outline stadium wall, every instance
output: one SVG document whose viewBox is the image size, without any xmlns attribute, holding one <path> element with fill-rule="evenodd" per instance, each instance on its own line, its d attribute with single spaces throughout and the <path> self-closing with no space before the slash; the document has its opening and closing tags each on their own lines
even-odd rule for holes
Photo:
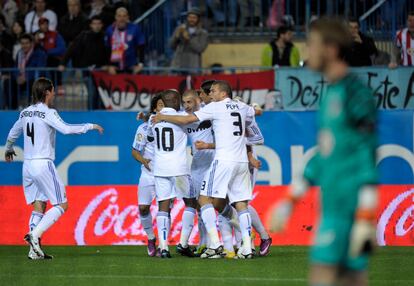
<svg viewBox="0 0 414 286">
<path fill-rule="evenodd" d="M 69 210 L 44 238 L 44 244 L 76 244 L 80 245 L 113 244 L 141 244 L 145 241 L 140 223 L 137 217 L 137 184 L 141 167 L 131 158 L 131 146 L 138 123 L 133 112 L 100 112 L 62 112 L 62 118 L 69 123 L 92 122 L 105 126 L 105 134 L 101 136 L 92 132 L 82 136 L 73 135 L 69 136 L 57 135 L 56 158 L 55 162 L 60 176 L 68 187 Z M 414 245 L 414 220 L 412 214 L 414 210 L 414 132 L 414 111 L 406 110 L 385 111 L 379 111 L 379 128 L 378 166 L 380 173 L 381 204 L 378 214 L 378 242 L 383 245 Z M 263 169 L 259 171 L 258 181 L 253 202 L 263 219 L 267 221 L 271 209 L 281 198 L 291 180 L 291 174 L 300 171 L 315 149 L 315 137 L 316 131 L 315 112 L 267 112 L 257 119 L 265 138 L 265 145 L 256 147 L 257 154 L 263 162 Z M 9 165 L 0 159 L 0 201 L 2 205 L 0 213 L 0 227 L 5 233 L 0 239 L 0 244 L 23 244 L 22 238 L 27 230 L 30 207 L 26 207 L 21 186 L 22 148 L 22 139 L 17 142 L 17 161 Z M 285 234 L 273 236 L 275 244 L 292 244 L 305 245 L 310 243 L 315 224 L 318 205 L 317 200 L 317 190 L 314 189 L 305 197 L 297 210 Z M 5 143 L 8 131 L 18 116 L 18 112 L 0 112 L 0 140 Z M 181 213 L 183 209 L 182 201 L 177 201 L 172 213 L 173 221 L 171 240 L 176 241 L 179 237 Z M 197 232 L 195 228 L 192 241 L 196 239 Z M 4 153 L 4 146 L 0 146 L 0 153 Z M 157 210 L 153 205 L 152 212 Z"/>
</svg>

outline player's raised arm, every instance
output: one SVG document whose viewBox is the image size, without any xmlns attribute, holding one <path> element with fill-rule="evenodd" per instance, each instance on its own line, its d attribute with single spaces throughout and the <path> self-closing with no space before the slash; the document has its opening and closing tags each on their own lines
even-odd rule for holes
<svg viewBox="0 0 414 286">
<path fill-rule="evenodd" d="M 151 120 L 152 123 L 155 124 L 159 122 L 164 121 L 179 125 L 186 125 L 195 122 L 199 121 L 199 120 L 197 116 L 193 114 L 185 115 L 167 115 L 159 113 L 158 113 L 152 117 Z"/>
<path fill-rule="evenodd" d="M 12 162 L 13 160 L 13 156 L 16 156 L 13 146 L 15 142 L 19 137 L 21 134 L 23 130 L 23 128 L 20 117 L 19 118 L 15 123 L 11 129 L 8 135 L 6 144 L 5 157 L 6 162 Z"/>
<path fill-rule="evenodd" d="M 85 133 L 90 130 L 98 130 L 100 134 L 103 134 L 104 129 L 99 125 L 97 124 L 85 123 L 87 124 L 69 124 L 63 121 L 63 120 L 59 115 L 56 110 L 51 109 L 46 115 L 45 120 L 46 123 L 57 130 L 61 133 L 66 135 L 67 134 L 81 134 Z"/>
</svg>

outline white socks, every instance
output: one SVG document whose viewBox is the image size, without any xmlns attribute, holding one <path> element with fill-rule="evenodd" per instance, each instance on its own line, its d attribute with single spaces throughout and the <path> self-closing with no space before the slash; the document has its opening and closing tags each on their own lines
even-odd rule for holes
<svg viewBox="0 0 414 286">
<path fill-rule="evenodd" d="M 167 212 L 162 211 L 158 211 L 157 218 L 158 237 L 159 243 L 159 248 L 162 250 L 168 250 L 168 239 L 170 226 L 169 213 Z"/>
<path fill-rule="evenodd" d="M 242 244 L 243 250 L 242 254 L 246 254 L 251 253 L 252 246 L 251 243 L 251 218 L 250 213 L 248 209 L 241 211 L 237 214 L 239 214 L 240 229 L 241 229 L 243 245 Z"/>
<path fill-rule="evenodd" d="M 269 236 L 255 208 L 250 205 L 248 207 L 251 217 L 252 223 L 251 223 L 253 227 L 259 234 L 261 239 L 268 239 L 269 237 Z"/>
<path fill-rule="evenodd" d="M 233 241 L 233 229 L 228 220 L 228 219 L 221 215 L 219 215 L 218 218 L 219 227 L 221 235 L 223 242 L 223 246 L 226 251 L 230 252 L 234 252 Z"/>
<path fill-rule="evenodd" d="M 38 225 L 42 218 L 43 218 L 44 214 L 39 212 L 33 211 L 32 212 L 29 221 L 29 230 L 30 232 Z"/>
<path fill-rule="evenodd" d="M 200 211 L 198 213 L 198 225 L 199 237 L 199 241 L 198 246 L 205 245 L 208 247 L 207 241 L 207 237 L 208 237 L 206 229 L 202 219 Z"/>
<path fill-rule="evenodd" d="M 153 228 L 152 217 L 151 212 L 149 212 L 146 216 L 140 215 L 141 224 L 143 228 L 147 235 L 147 237 L 149 240 L 153 240 L 155 237 Z"/>
<path fill-rule="evenodd" d="M 217 218 L 215 210 L 212 204 L 207 204 L 202 207 L 201 208 L 201 213 L 202 219 L 204 223 L 208 234 L 210 239 L 210 243 L 209 248 L 215 249 L 219 247 L 220 246 L 220 242 L 216 225 L 216 222 Z"/>
<path fill-rule="evenodd" d="M 196 212 L 195 208 L 187 207 L 186 208 L 183 213 L 182 218 L 182 227 L 180 239 L 180 243 L 185 249 L 188 245 L 188 241 L 192 231 L 194 224 L 194 219 Z"/>
<path fill-rule="evenodd" d="M 48 210 L 35 228 L 31 232 L 34 237 L 40 238 L 44 232 L 50 228 L 60 217 L 65 211 L 64 210 L 61 206 L 57 205 Z"/>
</svg>

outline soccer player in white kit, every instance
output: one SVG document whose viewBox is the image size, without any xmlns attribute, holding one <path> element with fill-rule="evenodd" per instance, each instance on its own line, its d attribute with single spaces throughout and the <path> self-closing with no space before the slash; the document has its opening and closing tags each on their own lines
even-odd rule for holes
<svg viewBox="0 0 414 286">
<path fill-rule="evenodd" d="M 52 83 L 49 79 L 43 78 L 39 78 L 34 83 L 32 89 L 33 104 L 28 107 L 21 112 L 19 117 L 10 131 L 7 139 L 5 156 L 6 162 L 11 162 L 16 155 L 13 148 L 14 143 L 23 132 L 24 136 L 24 152 L 23 175 L 23 182 L 25 198 L 27 203 L 33 205 L 33 211 L 30 217 L 29 224 L 30 231 L 24 238 L 31 246 L 28 257 L 31 259 L 48 259 L 52 257 L 44 253 L 40 244 L 40 239 L 44 232 L 48 230 L 60 217 L 67 210 L 68 204 L 64 185 L 58 175 L 55 166 L 53 162 L 55 158 L 55 146 L 56 130 L 64 134 L 81 134 L 93 129 L 97 130 L 102 134 L 104 129 L 96 124 L 68 124 L 63 121 L 55 109 L 49 108 L 52 106 L 55 94 L 54 88 Z M 45 213 L 46 205 L 48 199 L 53 207 Z"/>
<path fill-rule="evenodd" d="M 241 102 L 236 102 L 231 99 L 232 93 L 230 85 L 224 81 L 215 81 L 211 88 L 211 95 L 215 101 L 193 114 L 185 116 L 171 116 L 160 113 L 153 117 L 154 122 L 165 121 L 177 124 L 184 125 L 199 121 L 211 120 L 215 136 L 216 148 L 215 158 L 206 177 L 203 181 L 199 201 L 201 208 L 203 222 L 205 223 L 210 239 L 210 246 L 201 256 L 201 258 L 222 258 L 223 248 L 220 243 L 216 225 L 217 219 L 215 208 L 220 212 L 224 209 L 227 196 L 230 203 L 234 205 L 238 212 L 243 244 L 236 256 L 243 259 L 252 258 L 251 239 L 251 218 L 248 209 L 248 203 L 252 197 L 252 192 L 246 147 L 245 130 L 254 116 L 255 112 L 253 108 Z"/>
<path fill-rule="evenodd" d="M 188 208 L 188 202 L 195 198 L 194 190 L 191 187 L 186 151 L 187 143 L 187 136 L 182 127 L 166 122 L 159 122 L 152 125 L 150 131 L 150 136 L 154 136 L 156 144 L 154 151 L 154 171 L 156 198 L 158 202 L 159 208 L 157 216 L 157 222 L 160 258 L 171 258 L 168 246 L 168 240 L 170 225 L 169 219 L 170 205 L 173 199 L 177 197 L 183 198 Z M 167 90 L 163 92 L 162 99 L 165 106 L 159 113 L 179 116 L 180 104 L 180 96 L 178 92 L 174 90 Z M 180 241 L 182 240 L 183 236 L 187 236 L 187 240 L 191 233 L 193 222 L 186 226 L 183 225 Z"/>
<path fill-rule="evenodd" d="M 153 173 L 153 164 L 155 141 L 153 137 L 148 136 L 149 123 L 146 121 L 139 125 L 137 129 L 132 147 L 132 155 L 136 160 L 142 164 L 141 169 L 141 174 L 138 186 L 138 200 L 140 219 L 143 228 L 147 235 L 148 240 L 147 247 L 147 254 L 152 257 L 156 255 L 156 239 L 153 228 L 153 219 L 150 210 L 151 203 L 155 197 L 155 181 Z M 150 109 L 152 114 L 160 111 L 164 108 L 164 104 L 161 98 L 161 94 L 156 94 L 151 100 Z"/>
<path fill-rule="evenodd" d="M 191 181 L 196 194 L 196 198 L 198 199 L 203 180 L 214 158 L 215 150 L 198 150 L 195 145 L 200 142 L 214 143 L 214 139 L 211 120 L 201 122 L 197 122 L 184 126 L 184 131 L 186 132 L 191 143 L 191 148 L 193 157 L 191 167 Z M 196 111 L 200 110 L 201 100 L 196 90 L 187 90 L 182 97 L 183 107 L 188 114 L 191 114 Z M 199 216 L 199 233 L 200 239 L 199 246 L 195 253 L 196 256 L 200 256 L 208 244 L 206 229 L 203 222 L 202 223 L 200 209 L 197 201 L 196 203 Z M 187 208 L 183 216 L 183 225 L 184 223 L 184 219 L 187 219 L 186 214 Z M 207 104 L 210 103 L 206 97 L 203 98 L 207 101 Z M 190 211 L 195 213 L 195 209 L 191 210 Z"/>
</svg>

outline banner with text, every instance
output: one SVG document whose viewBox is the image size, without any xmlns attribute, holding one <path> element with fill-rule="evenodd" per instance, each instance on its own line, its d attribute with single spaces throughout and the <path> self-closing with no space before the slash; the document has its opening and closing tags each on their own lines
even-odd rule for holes
<svg viewBox="0 0 414 286">
<path fill-rule="evenodd" d="M 61 218 L 42 238 L 42 243 L 48 245 L 141 245 L 146 243 L 146 236 L 140 221 L 137 203 L 137 191 L 136 186 L 71 186 L 66 188 L 70 207 L 68 211 Z M 379 245 L 397 245 L 414 246 L 414 189 L 414 185 L 389 185 L 380 187 L 379 206 L 377 216 L 378 221 L 377 230 L 377 238 Z M 0 186 L 0 195 L 2 206 L 0 218 L 0 228 L 2 232 L 0 239 L 0 245 L 19 245 L 24 244 L 23 238 L 28 230 L 28 222 L 31 211 L 31 206 L 25 206 L 25 202 L 22 188 L 15 186 Z M 312 239 L 317 225 L 319 204 L 318 191 L 316 188 L 308 192 L 304 198 L 298 203 L 288 223 L 286 230 L 282 233 L 272 235 L 274 245 L 307 245 L 312 244 Z M 255 188 L 254 197 L 252 204 L 257 210 L 266 228 L 273 209 L 284 196 L 287 189 L 286 186 L 271 187 L 267 186 L 260 186 Z M 181 227 L 181 219 L 185 206 L 182 200 L 176 200 L 171 213 L 171 229 L 169 242 L 172 246 L 179 242 Z M 198 240 L 198 227 L 196 222 L 190 238 L 190 244 L 196 244 Z M 154 203 L 151 208 L 154 229 L 156 227 L 156 218 L 157 208 Z M 256 243 L 260 243 L 260 237 L 256 236 Z"/>
<path fill-rule="evenodd" d="M 373 67 L 369 68 L 356 68 L 352 70 L 362 81 L 372 88 L 377 103 L 377 107 L 381 109 L 414 109 L 414 68 L 404 67 L 394 69 L 390 69 L 382 67 Z M 276 81 L 276 89 L 281 91 L 283 102 L 284 110 L 313 110 L 318 108 L 321 99 L 326 91 L 327 81 L 319 74 L 303 68 L 278 68 L 275 73 Z"/>
<path fill-rule="evenodd" d="M 188 89 L 199 89 L 202 82 L 209 79 L 224 80 L 228 81 L 232 86 L 234 96 L 239 96 L 249 103 L 257 103 L 264 106 L 266 95 L 274 93 L 274 71 L 233 74 L 222 74 L 191 76 L 175 76 L 147 75 L 129 75 L 125 74 L 115 75 L 110 75 L 104 72 L 93 72 L 94 79 L 99 95 L 107 109 L 118 110 L 143 110 L 148 111 L 150 103 L 151 96 L 158 92 L 167 89 L 176 89 L 182 92 Z"/>
</svg>

